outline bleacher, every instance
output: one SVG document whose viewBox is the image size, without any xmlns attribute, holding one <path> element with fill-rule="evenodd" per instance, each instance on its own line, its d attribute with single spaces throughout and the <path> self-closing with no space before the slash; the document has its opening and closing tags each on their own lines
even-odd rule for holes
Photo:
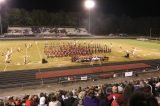
<svg viewBox="0 0 160 106">
<path fill-rule="evenodd" d="M 33 36 L 38 35 L 39 37 L 44 36 L 42 37 L 48 36 L 48 35 L 53 37 L 70 36 L 85 36 L 89 35 L 88 31 L 84 28 L 70 28 L 66 27 L 68 28 L 62 27 L 63 28 L 49 27 L 40 27 L 37 26 L 33 27 L 8 27 L 7 33 L 5 33 L 5 36 L 8 37 L 21 37 L 35 35 Z"/>
<path fill-rule="evenodd" d="M 87 30 L 84 28 L 66 28 L 67 32 L 67 35 L 88 35 L 89 34 Z"/>
<path fill-rule="evenodd" d="M 33 35 L 32 28 L 28 27 L 8 27 L 7 33 L 5 34 L 10 35 L 21 35 L 19 36 L 24 35 Z"/>
</svg>

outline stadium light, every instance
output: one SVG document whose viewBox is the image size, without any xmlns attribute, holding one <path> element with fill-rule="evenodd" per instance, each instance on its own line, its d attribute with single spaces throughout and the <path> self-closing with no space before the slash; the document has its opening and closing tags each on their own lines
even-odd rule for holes
<svg viewBox="0 0 160 106">
<path fill-rule="evenodd" d="M 1 6 L 3 2 L 4 4 L 5 0 L 0 0 L 0 36 L 2 33 L 2 21 L 1 17 L 2 19 L 1 14 Z"/>
<path fill-rule="evenodd" d="M 86 1 L 85 2 L 85 6 L 87 9 L 91 9 L 94 8 L 95 4 L 96 3 L 92 0 L 88 0 Z"/>
<path fill-rule="evenodd" d="M 0 0 L 0 3 L 4 2 L 6 0 Z"/>
<path fill-rule="evenodd" d="M 84 3 L 85 8 L 89 10 L 89 16 L 88 29 L 88 30 L 90 34 L 90 29 L 91 17 L 90 18 L 91 13 L 91 9 L 95 7 L 95 1 L 93 0 L 86 0 Z"/>
</svg>

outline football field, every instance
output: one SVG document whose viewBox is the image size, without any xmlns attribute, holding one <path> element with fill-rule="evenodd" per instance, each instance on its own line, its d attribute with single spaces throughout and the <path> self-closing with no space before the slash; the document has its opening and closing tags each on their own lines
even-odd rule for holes
<svg viewBox="0 0 160 106">
<path fill-rule="evenodd" d="M 0 71 L 10 71 L 17 70 L 38 69 L 55 67 L 76 66 L 89 64 L 91 63 L 81 63 L 71 62 L 71 57 L 59 57 L 49 58 L 45 55 L 44 50 L 45 44 L 51 44 L 55 45 L 59 44 L 76 43 L 85 44 L 94 43 L 92 44 L 106 45 L 111 48 L 112 52 L 111 53 L 101 54 L 95 54 L 98 55 L 104 55 L 109 57 L 109 61 L 104 61 L 104 63 L 118 62 L 127 61 L 146 60 L 153 59 L 160 59 L 160 41 L 141 41 L 134 39 L 84 39 L 80 40 L 76 39 L 77 40 L 11 40 L 7 41 L 3 40 L 0 41 Z M 11 54 L 9 60 L 9 62 L 6 62 L 6 55 L 7 55 L 9 51 Z M 130 56 L 128 59 L 123 56 L 127 53 L 125 52 L 129 52 Z M 47 60 L 48 62 L 49 63 L 42 64 L 42 60 L 43 58 Z M 27 64 L 23 63 L 25 58 L 26 57 Z"/>
</svg>

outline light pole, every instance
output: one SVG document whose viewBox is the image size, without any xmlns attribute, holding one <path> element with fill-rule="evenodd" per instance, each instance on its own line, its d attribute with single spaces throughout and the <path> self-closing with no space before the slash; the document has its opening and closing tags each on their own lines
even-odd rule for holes
<svg viewBox="0 0 160 106">
<path fill-rule="evenodd" d="M 90 33 L 91 25 L 91 8 L 92 10 L 95 6 L 95 1 L 93 0 L 86 0 L 84 4 L 85 8 L 88 9 L 89 13 L 89 17 L 88 28 L 89 33 Z"/>
<path fill-rule="evenodd" d="M 6 2 L 4 1 L 6 0 L 0 0 L 0 35 L 2 35 L 2 20 L 1 13 L 2 3 Z"/>
</svg>

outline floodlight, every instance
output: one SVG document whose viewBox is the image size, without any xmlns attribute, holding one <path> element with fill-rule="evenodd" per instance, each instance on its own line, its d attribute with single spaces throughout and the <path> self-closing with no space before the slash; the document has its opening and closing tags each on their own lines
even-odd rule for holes
<svg viewBox="0 0 160 106">
<path fill-rule="evenodd" d="M 88 9 L 94 8 L 95 4 L 94 0 L 86 0 L 85 3 L 85 7 Z"/>
<path fill-rule="evenodd" d="M 2 19 L 1 14 L 1 5 L 4 1 L 5 3 L 5 0 L 0 0 L 0 36 L 2 33 L 2 24 L 1 20 L 2 22 L 1 17 Z"/>
<path fill-rule="evenodd" d="M 91 22 L 91 9 L 95 7 L 95 0 L 85 0 L 84 4 L 85 8 L 89 10 L 88 13 L 89 11 L 89 17 L 88 28 L 89 34 L 90 32 L 90 28 L 91 24 L 90 26 Z"/>
<path fill-rule="evenodd" d="M 2 3 L 6 0 L 0 0 L 0 3 Z"/>
</svg>

